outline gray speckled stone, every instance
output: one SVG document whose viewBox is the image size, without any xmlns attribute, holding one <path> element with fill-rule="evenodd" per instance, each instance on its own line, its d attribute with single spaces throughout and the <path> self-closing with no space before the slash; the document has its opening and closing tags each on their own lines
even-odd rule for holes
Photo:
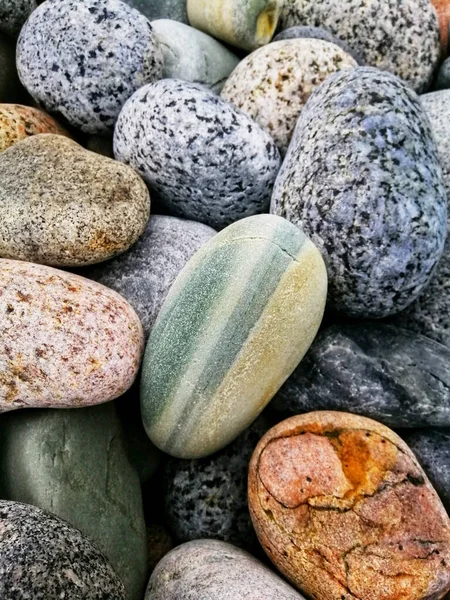
<svg viewBox="0 0 450 600">
<path fill-rule="evenodd" d="M 99 550 L 75 528 L 44 511 L 29 505 L 0 500 L 0 597 L 4 600 L 60 600 L 64 598 L 72 600 L 126 600 L 125 590 L 120 580 Z"/>
<path fill-rule="evenodd" d="M 145 600 L 177 600 L 181 599 L 198 600 L 259 600 L 263 599 L 274 600 L 303 600 L 303 597 L 283 580 L 248 553 L 229 544 L 215 540 L 197 540 L 179 546 L 166 555 L 157 566 L 150 579 L 146 594 Z"/>
<path fill-rule="evenodd" d="M 359 67 L 350 71 L 343 71 L 331 77 L 312 94 L 302 112 L 273 193 L 271 210 L 301 227 L 323 254 L 329 277 L 329 303 L 333 308 L 354 316 L 385 317 L 399 312 L 414 301 L 429 280 L 443 250 L 447 226 L 447 199 L 443 176 L 429 122 L 416 94 L 398 78 L 373 68 Z"/>
<path fill-rule="evenodd" d="M 11 36 L 17 36 L 26 20 L 32 12 L 32 11 L 36 9 L 37 5 L 35 0 L 0 0 L 0 31 Z"/>
<path fill-rule="evenodd" d="M 439 70 L 434 86 L 435 90 L 442 90 L 450 88 L 450 58 L 447 58 L 442 64 Z"/>
<path fill-rule="evenodd" d="M 319 410 L 347 411 L 372 418 L 392 427 L 450 426 L 450 350 L 427 338 L 406 330 L 383 324 L 368 323 L 349 325 L 335 325 L 321 332 L 300 365 L 278 393 L 273 403 L 278 410 L 296 414 Z"/>
<path fill-rule="evenodd" d="M 21 81 L 35 100 L 43 105 L 48 111 L 65 117 L 69 123 L 87 133 L 107 133 L 111 131 L 122 106 L 137 88 L 160 77 L 162 72 L 162 53 L 150 24 L 145 17 L 119 0 L 48 0 L 34 12 L 20 33 L 17 49 L 17 65 Z"/>
<path fill-rule="evenodd" d="M 182 542 L 198 539 L 217 539 L 235 544 L 241 547 L 250 549 L 257 546 L 257 541 L 248 510 L 247 499 L 247 482 L 248 466 L 253 452 L 260 439 L 270 427 L 265 417 L 260 417 L 229 446 L 208 458 L 192 460 L 171 459 L 167 464 L 164 471 L 165 493 L 165 507 L 167 522 L 176 538 Z"/>
<path fill-rule="evenodd" d="M 145 15 L 150 21 L 157 19 L 169 19 L 189 24 L 187 13 L 186 4 L 187 0 L 123 0 L 129 5 L 135 8 Z"/>
<path fill-rule="evenodd" d="M 24 92 L 19 80 L 16 67 L 15 58 L 15 44 L 5 36 L 0 33 L 0 103 L 15 103 L 23 100 Z"/>
<path fill-rule="evenodd" d="M 183 80 L 204 85 L 217 93 L 220 92 L 227 78 L 239 62 L 239 58 L 212 37 L 194 28 L 179 22 L 167 19 L 152 21 L 152 25 L 163 53 L 164 59 L 163 77 Z"/>
<path fill-rule="evenodd" d="M 421 92 L 428 88 L 440 58 L 440 38 L 438 18 L 430 0 L 285 0 L 280 22 L 282 29 L 298 25 L 320 25 L 338 36 L 358 53 L 367 65 L 391 72 L 408 82 L 416 91 Z"/>
<path fill-rule="evenodd" d="M 177 80 L 166 79 L 143 87 L 132 96 L 121 112 L 115 129 L 114 150 L 116 158 L 134 167 L 158 195 L 158 199 L 172 214 L 202 222 L 216 228 L 222 228 L 239 219 L 267 211 L 274 181 L 280 165 L 280 155 L 271 137 L 254 121 L 202 86 Z"/>
<path fill-rule="evenodd" d="M 95 280 L 116 291 L 128 300 L 140 318 L 147 338 L 171 285 L 178 274 L 195 252 L 201 248 L 215 233 L 213 229 L 200 223 L 184 220 L 168 216 L 156 215 L 151 217 L 144 233 L 130 250 L 113 260 L 80 273 L 85 276 Z"/>
</svg>

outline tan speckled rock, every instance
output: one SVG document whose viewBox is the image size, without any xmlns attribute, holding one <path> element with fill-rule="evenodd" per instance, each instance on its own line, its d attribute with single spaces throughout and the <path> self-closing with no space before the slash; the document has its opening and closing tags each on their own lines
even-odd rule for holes
<svg viewBox="0 0 450 600">
<path fill-rule="evenodd" d="M 144 183 L 133 169 L 118 162 L 87 151 L 72 140 L 58 135 L 45 134 L 31 137 L 16 144 L 0 155 L 0 257 L 22 260 L 56 266 L 79 266 L 104 261 L 128 249 L 144 231 L 150 213 L 150 200 L 148 191 Z"/>
<path fill-rule="evenodd" d="M 99 404 L 120 396 L 131 386 L 137 374 L 143 349 L 143 330 L 136 313 L 122 297 L 108 288 L 79 276 L 36 264 L 0 259 L 0 413 L 25 407 L 54 407 L 65 408 Z"/>
<path fill-rule="evenodd" d="M 298 587 L 311 597 L 323 600 L 440 600 L 450 589 L 450 520 L 441 502 L 408 446 L 390 429 L 372 420 L 346 413 L 330 412 L 312 412 L 286 420 L 271 429 L 260 441 L 251 460 L 249 475 L 249 505 L 252 519 L 261 543 L 275 565 Z"/>
<path fill-rule="evenodd" d="M 289 39 L 271 43 L 257 50 L 242 60 L 228 79 L 220 96 L 245 112 L 270 133 L 282 153 L 286 151 L 300 113 L 311 93 L 329 76 L 342 69 L 351 69 L 357 66 L 356 61 L 343 50 L 334 44 L 323 40 L 307 38 L 303 39 Z"/>
</svg>

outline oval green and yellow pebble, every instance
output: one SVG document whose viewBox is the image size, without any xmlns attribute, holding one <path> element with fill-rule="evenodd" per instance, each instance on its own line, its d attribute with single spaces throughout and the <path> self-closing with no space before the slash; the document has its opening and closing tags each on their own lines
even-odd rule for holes
<svg viewBox="0 0 450 600">
<path fill-rule="evenodd" d="M 153 328 L 145 353 L 141 385 L 141 406 L 144 425 L 151 440 L 163 451 L 180 458 L 198 458 L 214 453 L 237 437 L 260 413 L 301 360 L 315 337 L 322 319 L 327 294 L 327 277 L 324 262 L 318 250 L 301 230 L 284 219 L 271 215 L 259 215 L 238 221 L 215 236 L 194 255 L 174 282 Z"/>
</svg>

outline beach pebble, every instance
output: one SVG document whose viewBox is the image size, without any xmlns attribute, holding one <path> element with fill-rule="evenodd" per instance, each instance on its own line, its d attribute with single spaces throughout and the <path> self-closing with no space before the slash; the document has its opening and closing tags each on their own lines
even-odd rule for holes
<svg viewBox="0 0 450 600">
<path fill-rule="evenodd" d="M 16 67 L 15 56 L 15 44 L 5 36 L 0 33 L 0 102 L 18 102 L 24 99 L 25 92 L 20 83 Z"/>
<path fill-rule="evenodd" d="M 28 505 L 0 500 L 0 595 L 3 600 L 60 600 L 64 598 L 74 600 L 126 600 L 126 593 L 121 581 L 99 550 L 76 529 L 58 518 L 38 508 Z"/>
<path fill-rule="evenodd" d="M 274 573 L 248 553 L 227 543 L 215 540 L 197 540 L 179 546 L 166 555 L 157 566 L 150 579 L 146 594 L 145 600 L 177 600 L 181 598 L 189 598 L 189 600 L 258 600 L 262 598 L 282 600 L 303 600 L 305 599 Z"/>
<path fill-rule="evenodd" d="M 21 31 L 17 48 L 17 63 L 20 79 L 32 97 L 48 111 L 63 117 L 72 125 L 89 134 L 110 132 L 125 101 L 140 87 L 159 78 L 162 72 L 162 53 L 148 20 L 142 15 L 119 0 L 60 0 L 45 2 L 34 12 Z"/>
<path fill-rule="evenodd" d="M 4 498 L 36 506 L 56 515 L 78 529 L 103 552 L 124 583 L 130 600 L 141 600 L 147 583 L 147 543 L 140 483 L 136 472 L 129 462 L 123 432 L 112 402 L 104 405 L 74 410 L 36 409 L 19 411 L 2 416 L 1 425 L 0 452 L 0 476 Z"/>
<path fill-rule="evenodd" d="M 164 57 L 163 78 L 179 79 L 204 85 L 219 94 L 226 80 L 240 60 L 232 52 L 212 37 L 194 28 L 174 20 L 162 19 L 151 22 Z"/>
<path fill-rule="evenodd" d="M 106 263 L 79 272 L 116 291 L 129 301 L 140 317 L 146 338 L 148 336 L 172 283 L 188 261 L 216 232 L 211 228 L 200 223 L 163 215 L 154 215 L 150 219 L 144 233 L 137 242 L 129 251 Z"/>
<path fill-rule="evenodd" d="M 216 235 L 199 250 L 182 270 L 169 292 L 150 335 L 145 354 L 141 380 L 141 409 L 145 428 L 151 440 L 163 451 L 180 458 L 200 458 L 214 453 L 231 442 L 252 423 L 301 360 L 314 338 L 321 322 L 326 298 L 327 278 L 322 258 L 316 248 L 300 230 L 285 220 L 269 215 L 260 215 L 237 222 Z"/>
<path fill-rule="evenodd" d="M 178 80 L 167 79 L 142 87 L 132 96 L 121 112 L 115 129 L 114 152 L 117 159 L 134 167 L 156 193 L 161 204 L 174 215 L 202 222 L 215 228 L 221 228 L 241 218 L 268 211 L 273 185 L 280 166 L 279 153 L 271 137 L 254 121 L 202 86 Z"/>
<path fill-rule="evenodd" d="M 410 449 L 392 430 L 370 419 L 342 412 L 314 412 L 291 418 L 275 426 L 262 438 L 253 455 L 249 470 L 249 506 L 252 519 L 261 544 L 277 568 L 297 587 L 309 597 L 324 600 L 349 599 L 384 600 L 442 598 L 450 589 L 450 520 L 439 498 Z"/>
<path fill-rule="evenodd" d="M 326 329 L 319 334 L 302 362 L 276 396 L 274 403 L 277 409 L 292 414 L 298 414 L 315 410 L 346 410 L 378 420 L 394 428 L 436 426 L 450 426 L 450 350 L 432 340 L 410 331 L 379 323 L 363 323 L 347 325 L 335 325 Z"/>
<path fill-rule="evenodd" d="M 134 170 L 115 161 L 87 151 L 75 142 L 63 136 L 47 134 L 29 137 L 0 154 L 0 256 L 57 266 L 79 266 L 101 262 L 119 254 L 134 244 L 144 230 L 149 217 L 150 207 L 149 193 L 144 183 Z"/>
<path fill-rule="evenodd" d="M 330 281 L 329 300 L 330 307 L 353 316 L 366 317 L 385 317 L 399 312 L 414 301 L 430 279 L 443 250 L 447 229 L 447 197 L 443 176 L 429 122 L 416 94 L 398 78 L 373 68 L 358 67 L 352 70 L 341 71 L 324 82 L 309 99 L 301 114 L 285 160 L 278 176 L 273 193 L 271 211 L 300 226 L 317 246 L 324 256 Z"/>
<path fill-rule="evenodd" d="M 422 92 L 428 89 L 440 58 L 440 38 L 437 14 L 430 0 L 362 0 L 356 3 L 352 0 L 285 0 L 280 21 L 282 29 L 298 25 L 321 26 L 339 37 L 361 56 L 366 65 L 389 71 L 406 81 L 416 92 Z"/>
<path fill-rule="evenodd" d="M 189 23 L 186 6 L 186 0 L 124 0 L 127 4 L 143 13 L 150 21 L 158 19 L 168 19 L 173 20 L 187 24 Z"/>
<path fill-rule="evenodd" d="M 36 0 L 0 0 L 0 31 L 10 36 L 15 37 L 18 35 L 23 25 L 30 15 L 37 8 Z"/>
<path fill-rule="evenodd" d="M 448 39 L 449 29 L 450 7 L 450 0 L 432 0 L 432 3 L 434 6 L 438 15 L 440 31 L 440 35 L 442 55 L 446 57 L 448 53 Z"/>
<path fill-rule="evenodd" d="M 434 86 L 435 90 L 444 90 L 450 88 L 450 58 L 447 58 L 442 64 L 439 70 Z"/>
<path fill-rule="evenodd" d="M 0 329 L 2 336 L 0 351 L 0 412 L 29 407 L 69 408 L 103 403 L 120 396 L 131 386 L 139 368 L 143 347 L 143 333 L 139 319 L 129 304 L 115 292 L 84 278 L 48 267 L 19 261 L 0 259 Z"/>
<path fill-rule="evenodd" d="M 242 60 L 226 82 L 221 97 L 243 111 L 263 127 L 273 138 L 281 153 L 285 154 L 301 111 L 312 92 L 328 77 L 340 70 L 354 68 L 357 64 L 352 57 L 335 45 L 325 41 L 314 39 L 291 39 L 271 43 L 257 50 Z"/>
</svg>

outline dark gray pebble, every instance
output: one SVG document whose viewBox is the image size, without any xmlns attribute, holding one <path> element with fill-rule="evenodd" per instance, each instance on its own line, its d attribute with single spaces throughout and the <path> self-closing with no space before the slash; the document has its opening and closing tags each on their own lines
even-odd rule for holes
<svg viewBox="0 0 450 600">
<path fill-rule="evenodd" d="M 0 0 L 0 31 L 10 36 L 14 37 L 18 35 L 23 25 L 31 13 L 36 9 L 37 5 L 35 0 Z"/>
<path fill-rule="evenodd" d="M 189 23 L 186 6 L 186 0 L 123 0 L 129 5 L 143 13 L 150 21 L 158 19 L 168 19 L 178 21 L 188 25 Z"/>
</svg>

